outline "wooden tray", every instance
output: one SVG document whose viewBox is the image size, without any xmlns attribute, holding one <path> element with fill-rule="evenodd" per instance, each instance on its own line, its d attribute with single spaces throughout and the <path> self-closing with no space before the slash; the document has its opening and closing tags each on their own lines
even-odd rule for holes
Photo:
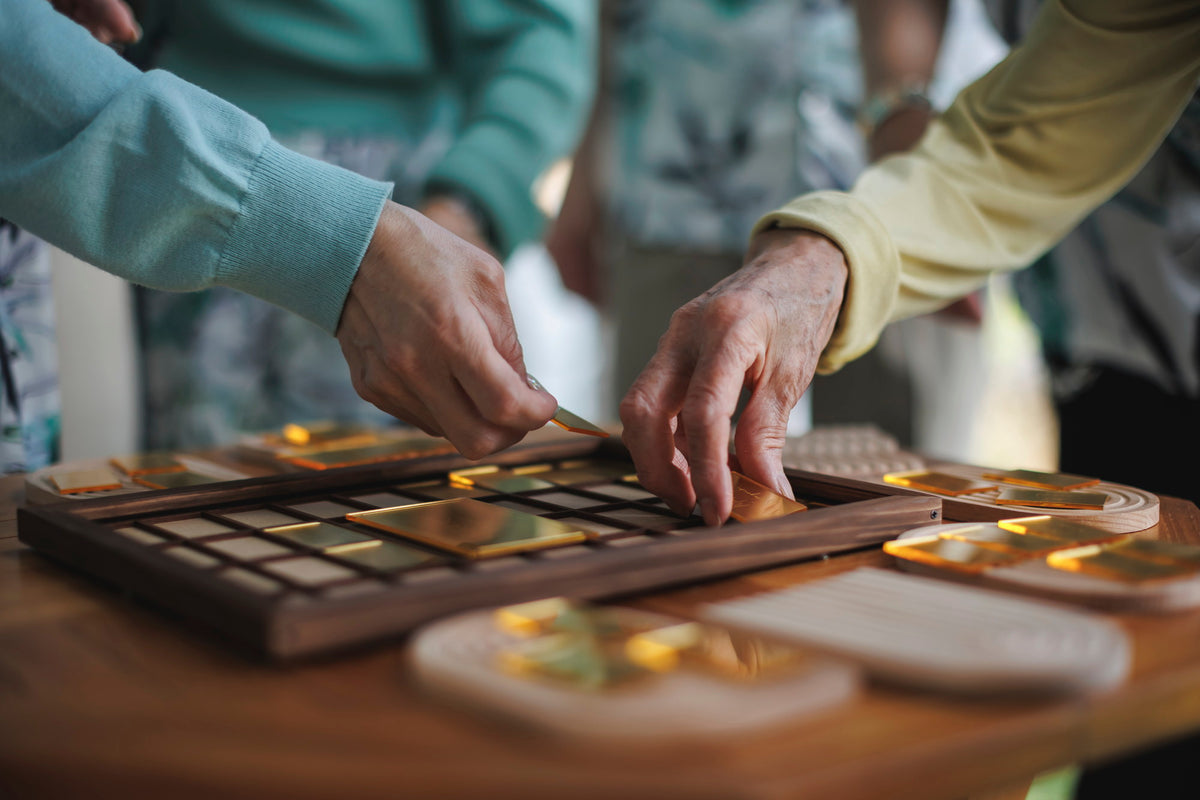
<svg viewBox="0 0 1200 800">
<path fill-rule="evenodd" d="M 906 490 L 843 479 L 829 482 L 798 474 L 791 477 L 797 496 L 810 504 L 810 510 L 786 518 L 707 529 L 698 518 L 676 518 L 653 496 L 622 498 L 604 494 L 605 485 L 490 495 L 485 501 L 521 505 L 549 518 L 589 518 L 621 529 L 585 544 L 476 562 L 448 557 L 441 564 L 400 571 L 376 571 L 311 548 L 307 550 L 226 515 L 269 511 L 301 521 L 326 520 L 362 533 L 368 530 L 344 521 L 344 511 L 387 506 L 377 495 L 402 496 L 399 504 L 431 499 L 424 491 L 396 487 L 445 477 L 446 471 L 474 464 L 454 455 L 430 457 L 293 475 L 261 477 L 202 486 L 21 507 L 18 512 L 19 538 L 40 553 L 111 583 L 271 659 L 284 660 L 319 655 L 403 636 L 416 626 L 455 612 L 553 595 L 585 599 L 608 599 L 880 544 L 903 531 L 941 519 L 942 500 Z M 515 447 L 490 460 L 501 467 L 588 457 L 628 464 L 628 455 L 619 443 L 568 435 L 559 440 Z M 304 558 L 321 562 L 316 572 L 336 577 L 310 584 L 275 572 L 280 562 Z M 221 548 L 231 539 L 253 539 L 260 550 L 289 546 L 287 554 L 262 558 L 234 557 Z M 555 494 L 578 496 L 583 508 L 537 498 Z M 640 526 L 619 520 L 651 518 L 652 523 Z"/>
</svg>

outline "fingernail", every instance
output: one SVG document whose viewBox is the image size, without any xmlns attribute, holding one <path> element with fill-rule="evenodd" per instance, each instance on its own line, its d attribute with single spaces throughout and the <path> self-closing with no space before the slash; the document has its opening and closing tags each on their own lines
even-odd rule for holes
<svg viewBox="0 0 1200 800">
<path fill-rule="evenodd" d="M 706 525 L 710 527 L 718 527 L 722 524 L 714 501 L 710 499 L 706 498 L 699 501 L 700 510 Z"/>
</svg>

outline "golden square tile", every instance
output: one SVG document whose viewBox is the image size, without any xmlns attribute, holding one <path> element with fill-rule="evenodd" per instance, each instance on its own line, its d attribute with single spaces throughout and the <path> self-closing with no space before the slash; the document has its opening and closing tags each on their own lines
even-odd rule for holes
<svg viewBox="0 0 1200 800">
<path fill-rule="evenodd" d="M 986 548 L 970 542 L 944 538 L 935 535 L 888 541 L 883 544 L 884 552 L 898 558 L 932 566 L 970 573 L 979 573 L 998 566 L 1009 566 L 1025 559 L 1027 555 Z"/>
<path fill-rule="evenodd" d="M 557 521 L 497 506 L 474 499 L 459 499 L 432 502 L 408 507 L 357 512 L 347 515 L 348 519 L 443 550 L 470 558 L 484 558 L 584 541 L 587 537 L 586 532 Z"/>
<path fill-rule="evenodd" d="M 937 471 L 925 470 L 910 471 L 884 474 L 883 481 L 894 485 L 951 496 L 955 496 L 988 491 L 996 487 L 992 484 Z"/>
<path fill-rule="evenodd" d="M 108 491 L 121 488 L 122 484 L 119 478 L 110 470 L 106 468 L 94 468 L 53 474 L 49 477 L 60 493 L 64 495 L 77 493 L 99 491 Z"/>
<path fill-rule="evenodd" d="M 778 493 L 772 489 L 749 478 L 735 471 L 732 475 L 733 495 L 732 518 L 741 522 L 770 519 L 788 515 L 807 510 L 807 506 Z"/>
<path fill-rule="evenodd" d="M 1102 510 L 1109 495 L 1103 492 L 1059 491 L 1025 488 L 1003 488 L 994 502 L 999 505 L 1016 505 L 1053 508 Z"/>
<path fill-rule="evenodd" d="M 1063 473 L 1054 473 L 1024 469 L 988 472 L 983 475 L 985 479 L 1036 488 L 1051 490 L 1072 490 L 1097 485 L 1100 479 Z"/>
</svg>

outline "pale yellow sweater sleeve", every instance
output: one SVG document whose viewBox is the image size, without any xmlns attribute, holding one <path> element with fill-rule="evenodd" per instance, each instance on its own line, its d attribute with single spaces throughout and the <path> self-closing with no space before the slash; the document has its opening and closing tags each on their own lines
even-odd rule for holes
<svg viewBox="0 0 1200 800">
<path fill-rule="evenodd" d="M 982 285 L 991 272 L 1024 268 L 1066 235 L 1079 220 L 1126 184 L 1160 145 L 1196 87 L 1200 72 L 1200 0 L 1047 0 L 1028 37 L 996 68 L 963 91 L 912 152 L 885 159 L 862 174 L 850 193 L 820 192 L 802 196 L 760 220 L 754 231 L 773 226 L 816 230 L 837 242 L 846 256 L 851 272 L 838 326 L 820 361 L 819 371 L 831 372 L 870 349 L 887 322 L 934 310 Z"/>
</svg>

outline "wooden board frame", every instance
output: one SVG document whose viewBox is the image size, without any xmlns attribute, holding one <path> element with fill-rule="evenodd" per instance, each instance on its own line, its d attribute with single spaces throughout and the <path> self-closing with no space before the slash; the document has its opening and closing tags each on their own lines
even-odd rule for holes
<svg viewBox="0 0 1200 800">
<path fill-rule="evenodd" d="M 105 581 L 213 631 L 266 659 L 280 662 L 333 654 L 360 646 L 400 638 L 423 623 L 460 611 L 560 594 L 583 600 L 606 600 L 877 545 L 908 529 L 941 520 L 942 500 L 903 489 L 803 473 L 788 474 L 799 496 L 828 505 L 785 518 L 719 528 L 689 530 L 686 536 L 666 537 L 635 547 L 598 550 L 579 558 L 539 561 L 515 570 L 465 572 L 448 581 L 396 586 L 370 595 L 315 599 L 295 592 L 284 597 L 252 596 L 237 587 L 182 562 L 176 563 L 112 533 L 111 527 L 155 515 L 208 512 L 271 499 L 374 489 L 435 476 L 473 464 L 458 456 L 435 456 L 310 473 L 281 475 L 179 489 L 22 507 L 18 511 L 18 537 L 40 553 Z M 493 464 L 508 465 L 584 457 L 628 459 L 620 442 L 572 437 L 559 442 L 517 446 L 488 460 Z"/>
</svg>

